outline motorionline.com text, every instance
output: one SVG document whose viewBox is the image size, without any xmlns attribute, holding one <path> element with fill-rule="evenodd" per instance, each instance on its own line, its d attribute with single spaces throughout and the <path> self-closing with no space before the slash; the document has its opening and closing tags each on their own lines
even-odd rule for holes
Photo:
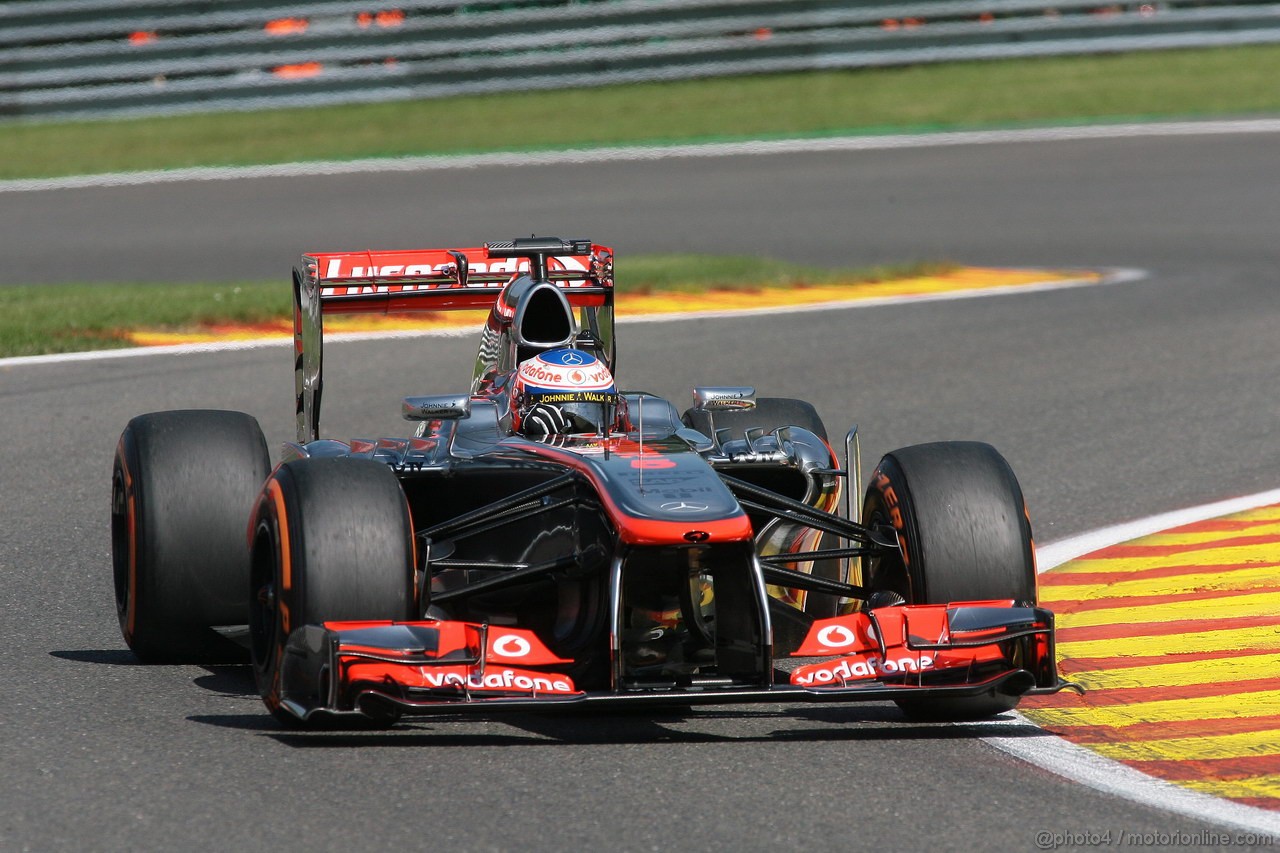
<svg viewBox="0 0 1280 853">
<path fill-rule="evenodd" d="M 1060 832 L 1041 830 L 1035 834 L 1035 846 L 1041 850 L 1053 850 L 1070 847 L 1120 847 L 1124 846 L 1165 848 L 1188 847 L 1276 847 L 1276 836 L 1264 833 L 1212 830 L 1193 832 L 1134 832 L 1117 830 Z"/>
</svg>

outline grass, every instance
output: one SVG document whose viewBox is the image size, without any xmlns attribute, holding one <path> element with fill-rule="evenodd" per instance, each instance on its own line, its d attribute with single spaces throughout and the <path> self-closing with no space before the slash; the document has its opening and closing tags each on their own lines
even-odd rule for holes
<svg viewBox="0 0 1280 853">
<path fill-rule="evenodd" d="M 287 281 L 203 284 L 199 283 L 165 284 L 154 283 L 19 285 L 0 288 L 0 357 L 106 349 L 133 346 L 124 336 L 125 330 L 142 327 L 179 328 L 224 322 L 255 323 L 290 315 L 291 297 Z"/>
<path fill-rule="evenodd" d="M 124 332 L 135 329 L 180 330 L 212 325 L 264 323 L 291 317 L 291 295 L 287 281 L 225 283 L 133 283 L 20 285 L 0 288 L 0 357 L 132 347 Z M 894 280 L 950 270 L 949 264 L 920 264 L 844 270 L 798 266 L 768 259 L 688 255 L 634 256 L 618 263 L 619 292 L 738 290 L 837 283 L 859 283 Z"/>
<path fill-rule="evenodd" d="M 0 179 L 217 165 L 234 165 L 415 155 L 752 138 L 1155 118 L 1255 115 L 1280 113 L 1280 46 L 1253 46 L 1125 54 L 943 64 L 909 67 L 754 76 L 338 107 L 68 123 L 0 124 Z"/>
<path fill-rule="evenodd" d="M 956 268 L 956 264 L 926 262 L 851 269 L 837 269 L 799 265 L 771 259 L 746 256 L 672 255 L 634 256 L 618 260 L 618 293 L 680 292 L 697 293 L 713 290 L 747 291 L 765 288 L 788 288 L 835 284 L 856 284 L 898 280 L 942 273 Z"/>
</svg>

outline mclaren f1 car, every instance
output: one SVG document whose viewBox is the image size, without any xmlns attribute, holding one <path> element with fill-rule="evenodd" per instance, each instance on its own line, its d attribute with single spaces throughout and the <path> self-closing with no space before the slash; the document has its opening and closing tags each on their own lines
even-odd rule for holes
<svg viewBox="0 0 1280 853">
<path fill-rule="evenodd" d="M 112 525 L 115 596 L 124 640 L 142 661 L 197 662 L 217 659 L 240 629 L 264 704 L 283 723 L 392 723 L 403 717 L 591 705 L 892 700 L 910 715 L 972 719 L 1011 710 L 1024 695 L 1059 691 L 1052 613 L 1038 606 L 1031 527 L 1017 480 L 1001 454 L 982 442 L 944 442 L 907 447 L 885 455 L 863 487 L 856 426 L 833 445 L 812 404 L 758 394 L 750 387 L 699 386 L 685 411 L 665 398 L 616 386 L 613 251 L 587 240 L 531 238 L 457 249 L 307 254 L 294 270 L 296 435 L 273 468 L 262 431 L 249 414 L 207 410 L 161 412 L 137 416 L 124 428 L 113 465 Z M 415 426 L 402 437 L 337 441 L 320 433 L 324 320 L 342 313 L 440 311 L 488 309 L 470 387 L 403 400 L 402 415 Z"/>
</svg>

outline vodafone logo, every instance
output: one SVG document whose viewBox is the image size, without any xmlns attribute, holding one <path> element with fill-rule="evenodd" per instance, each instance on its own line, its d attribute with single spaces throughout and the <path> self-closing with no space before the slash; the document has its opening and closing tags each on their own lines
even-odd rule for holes
<svg viewBox="0 0 1280 853">
<path fill-rule="evenodd" d="M 482 676 L 478 673 L 464 673 L 459 671 L 441 672 L 423 672 L 423 681 L 428 688 L 486 689 L 504 691 L 521 691 L 525 692 L 567 694 L 576 692 L 572 682 L 566 677 L 554 675 L 543 675 L 508 669 L 492 671 Z"/>
<path fill-rule="evenodd" d="M 934 668 L 934 657 L 927 655 L 915 657 L 904 656 L 882 660 L 875 656 L 864 658 L 845 658 L 836 663 L 802 667 L 792 674 L 792 683 L 803 686 L 822 686 L 854 680 L 874 678 L 905 673 L 917 673 Z"/>
<path fill-rule="evenodd" d="M 495 639 L 492 645 L 492 653 L 499 657 L 516 659 L 528 656 L 532 650 L 531 644 L 525 639 L 517 635 L 509 634 Z"/>
<path fill-rule="evenodd" d="M 539 356 L 522 363 L 519 368 L 519 377 L 527 383 L 551 390 L 559 389 L 580 388 L 587 390 L 613 390 L 613 378 L 605 365 L 588 363 L 583 367 L 566 367 L 557 363 L 548 363 Z"/>
<path fill-rule="evenodd" d="M 841 648 L 856 644 L 858 639 L 855 633 L 843 625 L 831 625 L 824 628 L 818 633 L 817 640 L 820 645 L 831 648 Z"/>
<path fill-rule="evenodd" d="M 563 374 L 559 371 L 544 365 L 537 361 L 526 361 L 520 368 L 520 375 L 527 379 L 544 383 L 562 383 L 564 379 Z"/>
</svg>

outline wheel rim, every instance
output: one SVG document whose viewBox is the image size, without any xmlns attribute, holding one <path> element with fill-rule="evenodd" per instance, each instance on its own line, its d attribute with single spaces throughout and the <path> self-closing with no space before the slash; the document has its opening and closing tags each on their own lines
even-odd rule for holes
<svg viewBox="0 0 1280 853">
<path fill-rule="evenodd" d="M 912 581 L 900 557 L 894 553 L 888 555 L 870 556 L 865 558 L 863 583 L 867 585 L 868 589 L 894 592 L 900 595 L 909 603 L 915 602 Z M 878 501 L 869 504 L 864 513 L 863 524 L 869 527 L 890 526 L 889 520 Z"/>
<path fill-rule="evenodd" d="M 260 522 L 256 530 L 251 555 L 250 582 L 250 636 L 252 657 L 255 668 L 260 674 L 264 674 L 271 668 L 277 643 L 279 602 L 276 581 L 279 565 L 279 557 L 274 535 L 265 522 Z"/>
<path fill-rule="evenodd" d="M 133 526 L 130 510 L 130 503 L 121 468 L 117 461 L 112 480 L 111 526 L 113 575 L 116 605 L 121 624 L 127 628 L 127 617 L 131 601 L 131 558 L 134 545 L 132 532 Z"/>
</svg>

